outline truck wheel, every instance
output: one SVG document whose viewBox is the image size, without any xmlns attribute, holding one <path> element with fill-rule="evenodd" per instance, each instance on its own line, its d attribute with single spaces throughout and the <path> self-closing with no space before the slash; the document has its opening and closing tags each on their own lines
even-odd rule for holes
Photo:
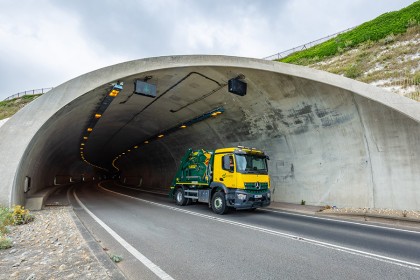
<svg viewBox="0 0 420 280">
<path fill-rule="evenodd" d="M 190 199 L 185 198 L 183 189 L 182 188 L 178 188 L 176 192 L 175 191 L 175 196 L 176 204 L 181 206 L 185 206 L 189 204 Z"/>
<path fill-rule="evenodd" d="M 226 204 L 225 194 L 222 192 L 217 192 L 213 195 L 211 203 L 212 209 L 214 213 L 222 215 L 228 212 L 228 208 Z"/>
</svg>

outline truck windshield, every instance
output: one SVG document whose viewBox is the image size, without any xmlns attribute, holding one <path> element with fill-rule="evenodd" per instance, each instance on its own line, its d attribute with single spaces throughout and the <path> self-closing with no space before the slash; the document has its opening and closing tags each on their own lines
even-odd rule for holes
<svg viewBox="0 0 420 280">
<path fill-rule="evenodd" d="M 237 171 L 241 173 L 250 173 L 263 174 L 267 174 L 267 166 L 266 157 L 256 156 L 257 155 L 243 154 L 235 154 L 237 166 Z"/>
</svg>

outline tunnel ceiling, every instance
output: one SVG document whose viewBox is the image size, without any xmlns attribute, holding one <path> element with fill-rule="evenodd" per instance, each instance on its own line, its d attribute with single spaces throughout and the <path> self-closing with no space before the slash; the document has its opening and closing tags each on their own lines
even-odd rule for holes
<svg viewBox="0 0 420 280">
<path fill-rule="evenodd" d="M 256 137 L 274 138 L 291 132 L 299 133 L 303 124 L 292 115 L 300 112 L 306 114 L 305 110 L 312 110 L 328 114 L 322 102 L 314 107 L 300 98 L 303 93 L 298 87 L 300 80 L 287 75 L 277 74 L 254 69 L 227 67 L 183 67 L 142 73 L 112 81 L 86 93 L 61 110 L 44 126 L 47 131 L 41 130 L 40 134 L 49 135 L 49 164 L 62 167 L 62 174 L 73 173 L 69 166 L 77 166 L 80 162 L 80 144 L 84 143 L 83 149 L 85 159 L 93 165 L 103 167 L 109 171 L 115 172 L 112 163 L 116 156 L 126 153 L 124 157 L 128 157 L 128 150 L 134 153 L 140 153 L 149 148 L 144 142 L 160 141 L 165 143 L 170 135 L 166 135 L 161 139 L 154 137 L 160 133 L 218 108 L 223 108 L 223 114 L 211 117 L 171 134 L 182 135 L 180 139 L 172 137 L 171 146 L 176 140 L 181 147 L 190 141 L 199 130 L 209 131 L 204 137 L 210 140 L 205 148 L 215 148 L 215 143 L 222 145 L 226 143 L 243 142 Z M 96 124 L 91 133 L 85 133 L 89 123 L 112 88 L 112 84 L 117 82 L 123 83 L 123 89 L 113 100 Z M 143 80 L 149 78 L 148 83 L 157 85 L 157 99 L 134 94 L 134 80 Z M 239 96 L 228 92 L 227 87 L 228 80 L 240 76 L 247 85 L 247 95 Z M 288 109 L 283 112 L 277 105 L 281 102 Z M 199 141 L 195 141 L 195 148 L 200 148 Z M 120 159 L 115 162 L 116 166 L 124 159 Z M 83 141 L 83 136 L 88 136 L 87 141 Z M 132 148 L 139 145 L 138 151 Z M 205 138 L 200 143 L 206 143 Z"/>
<path fill-rule="evenodd" d="M 194 68 L 174 69 L 144 73 L 119 80 L 124 83 L 124 87 L 120 94 L 114 100 L 98 123 L 91 135 L 86 146 L 86 156 L 102 164 L 109 164 L 115 156 L 138 144 L 142 144 L 151 137 L 223 105 L 233 99 L 227 95 L 227 80 L 237 74 L 238 69 L 218 69 L 206 67 Z M 145 77 L 152 77 L 148 82 L 157 86 L 157 99 L 134 94 L 134 80 L 144 80 Z M 224 71 L 228 71 L 228 75 Z"/>
</svg>

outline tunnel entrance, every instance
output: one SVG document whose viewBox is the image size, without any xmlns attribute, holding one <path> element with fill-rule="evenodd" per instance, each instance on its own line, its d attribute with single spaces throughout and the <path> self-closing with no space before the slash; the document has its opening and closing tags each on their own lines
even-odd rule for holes
<svg viewBox="0 0 420 280">
<path fill-rule="evenodd" d="M 406 103 L 414 109 L 412 102 L 397 96 L 379 101 L 381 95 L 390 94 L 376 88 L 333 75 L 306 68 L 273 62 L 242 58 L 205 56 L 187 56 L 146 59 L 119 64 L 89 73 L 63 84 L 34 101 L 2 129 L 10 146 L 23 151 L 20 155 L 6 152 L 10 147 L 0 146 L 0 150 L 11 158 L 11 166 L 3 163 L 6 181 L 2 187 L 9 194 L 8 202 L 19 203 L 43 189 L 61 184 L 117 176 L 124 184 L 159 189 L 167 189 L 182 156 L 188 148 L 199 149 L 211 149 L 240 145 L 262 149 L 270 156 L 269 171 L 274 201 L 298 203 L 302 200 L 314 205 L 332 205 L 360 207 L 418 208 L 416 184 L 420 181 L 418 157 L 420 153 L 418 146 L 420 131 L 418 112 L 396 104 Z M 135 94 L 135 83 L 140 80 L 156 86 L 156 98 Z M 239 77 L 247 86 L 247 93 L 243 96 L 230 93 L 228 89 L 229 80 Z M 26 176 L 32 178 L 30 191 L 24 190 Z M 19 141 L 10 140 L 20 136 Z"/>
</svg>

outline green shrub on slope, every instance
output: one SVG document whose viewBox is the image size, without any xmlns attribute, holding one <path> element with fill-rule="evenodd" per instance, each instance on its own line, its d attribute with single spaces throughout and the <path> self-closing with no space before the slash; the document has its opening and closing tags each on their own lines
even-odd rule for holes
<svg viewBox="0 0 420 280">
<path fill-rule="evenodd" d="M 409 27 L 420 23 L 420 1 L 417 1 L 409 6 L 398 11 L 386 13 L 378 17 L 371 21 L 364 23 L 352 30 L 341 34 L 325 42 L 302 51 L 291 54 L 291 55 L 279 60 L 279 61 L 288 63 L 301 64 L 309 60 L 318 60 L 324 57 L 331 56 L 345 49 L 349 49 L 367 41 L 376 41 L 398 34 L 404 33 L 407 29 Z"/>
</svg>

